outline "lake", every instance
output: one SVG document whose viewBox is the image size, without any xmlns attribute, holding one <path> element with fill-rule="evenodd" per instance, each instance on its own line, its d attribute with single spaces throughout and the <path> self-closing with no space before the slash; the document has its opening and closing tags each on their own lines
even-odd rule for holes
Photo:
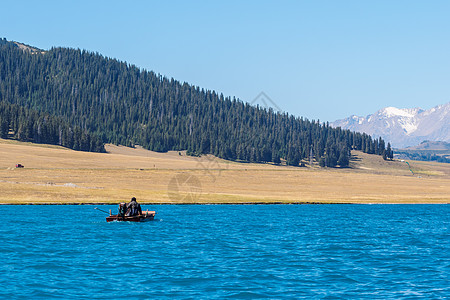
<svg viewBox="0 0 450 300">
<path fill-rule="evenodd" d="M 155 221 L 143 223 L 105 222 L 105 214 L 88 205 L 60 206 L 19 206 L 1 205 L 2 221 L 0 225 L 0 298 L 12 299 L 96 299 L 114 298 L 137 299 L 164 298 L 322 298 L 333 299 L 364 298 L 368 299 L 405 298 L 444 298 L 450 295 L 450 205 L 143 205 L 143 209 L 157 210 Z M 97 206 L 102 209 L 117 211 L 117 206 Z"/>
</svg>

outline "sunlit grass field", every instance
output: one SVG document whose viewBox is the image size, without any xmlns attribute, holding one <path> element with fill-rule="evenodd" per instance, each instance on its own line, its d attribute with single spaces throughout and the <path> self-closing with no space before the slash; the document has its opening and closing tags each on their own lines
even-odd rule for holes
<svg viewBox="0 0 450 300">
<path fill-rule="evenodd" d="M 106 154 L 78 152 L 56 146 L 38 145 L 7 140 L 0 140 L 0 203 L 26 204 L 61 203 L 116 203 L 127 201 L 134 196 L 142 203 L 450 203 L 450 164 L 409 161 L 414 175 L 409 169 L 406 163 L 401 161 L 385 162 L 381 157 L 368 155 L 360 152 L 354 152 L 350 168 L 344 169 L 318 168 L 317 166 L 295 167 L 230 162 L 210 156 L 190 157 L 181 152 L 158 153 L 145 150 L 108 145 Z M 14 168 L 19 162 L 25 168 Z"/>
</svg>

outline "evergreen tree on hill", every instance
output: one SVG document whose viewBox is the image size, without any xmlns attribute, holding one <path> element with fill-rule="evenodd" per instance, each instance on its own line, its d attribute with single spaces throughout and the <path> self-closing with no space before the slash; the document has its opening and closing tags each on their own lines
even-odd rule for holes
<svg viewBox="0 0 450 300">
<path fill-rule="evenodd" d="M 59 145 L 76 150 L 95 152 L 105 152 L 104 144 L 99 137 L 83 131 L 78 127 L 73 128 L 60 118 L 51 116 L 45 113 L 41 113 L 11 104 L 4 102 L 0 102 L 0 138 L 14 138 L 21 141 Z M 80 134 L 74 136 L 73 131 Z"/>
<path fill-rule="evenodd" d="M 343 156 L 349 157 L 349 151 L 341 151 L 341 144 L 348 148 L 381 155 L 384 143 L 376 142 L 368 135 L 352 132 L 287 114 L 252 106 L 239 100 L 168 78 L 98 54 L 81 50 L 54 48 L 44 53 L 33 54 L 8 45 L 0 45 L 0 101 L 15 104 L 23 108 L 49 114 L 67 122 L 72 130 L 65 130 L 56 136 L 75 149 L 83 150 L 93 148 L 95 143 L 82 133 L 87 132 L 100 137 L 103 142 L 132 146 L 138 144 L 147 149 L 162 152 L 170 150 L 185 150 L 192 155 L 211 154 L 227 159 L 255 162 L 277 162 L 283 158 L 292 166 L 309 157 L 309 149 L 312 144 L 317 160 L 323 157 L 329 167 L 337 166 Z M 21 136 L 30 139 L 31 125 L 19 120 Z M 41 122 L 39 132 L 46 126 Z M 13 120 L 10 126 L 16 126 Z"/>
</svg>

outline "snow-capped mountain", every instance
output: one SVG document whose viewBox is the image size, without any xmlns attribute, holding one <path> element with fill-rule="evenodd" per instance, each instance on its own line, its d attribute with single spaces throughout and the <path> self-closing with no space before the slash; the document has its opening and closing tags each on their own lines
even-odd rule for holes
<svg viewBox="0 0 450 300">
<path fill-rule="evenodd" d="M 428 110 L 424 110 L 419 108 L 407 109 L 401 109 L 393 107 L 384 108 L 371 115 L 366 117 L 352 116 L 348 118 L 336 121 L 330 124 L 334 127 L 340 127 L 354 131 L 364 132 L 375 137 L 381 137 L 385 140 L 391 142 L 393 147 L 400 148 L 417 145 L 424 140 L 450 142 L 450 102 L 446 104 L 437 106 Z"/>
</svg>

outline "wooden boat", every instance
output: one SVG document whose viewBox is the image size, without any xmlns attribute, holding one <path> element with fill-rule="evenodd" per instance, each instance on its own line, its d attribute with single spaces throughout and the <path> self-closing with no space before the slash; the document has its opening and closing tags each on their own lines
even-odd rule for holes
<svg viewBox="0 0 450 300">
<path fill-rule="evenodd" d="M 143 211 L 141 215 L 133 216 L 112 215 L 110 210 L 110 214 L 106 219 L 107 222 L 118 221 L 140 222 L 144 222 L 154 220 L 156 213 L 155 211 L 150 211 L 146 210 L 148 211 Z"/>
</svg>

